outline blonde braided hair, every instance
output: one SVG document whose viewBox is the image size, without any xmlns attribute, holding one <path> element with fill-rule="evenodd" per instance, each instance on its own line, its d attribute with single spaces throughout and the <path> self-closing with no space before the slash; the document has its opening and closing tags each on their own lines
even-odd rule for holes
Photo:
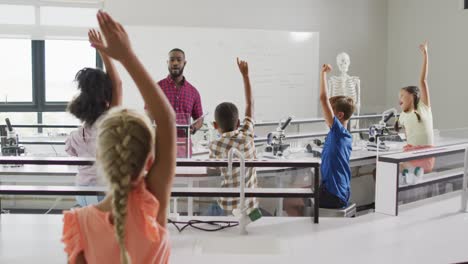
<svg viewBox="0 0 468 264">
<path fill-rule="evenodd" d="M 102 169 L 104 174 L 110 185 L 111 193 L 113 194 L 112 205 L 114 224 L 116 233 L 116 237 L 119 244 L 121 257 L 121 263 L 125 264 L 130 263 L 130 258 L 125 246 L 125 226 L 126 220 L 128 195 L 132 188 L 132 184 L 139 176 L 144 168 L 148 155 L 152 152 L 155 139 L 154 131 L 148 118 L 147 117 L 132 110 L 127 109 L 117 108 L 110 111 L 99 124 L 97 144 L 97 154 L 99 165 Z"/>
</svg>

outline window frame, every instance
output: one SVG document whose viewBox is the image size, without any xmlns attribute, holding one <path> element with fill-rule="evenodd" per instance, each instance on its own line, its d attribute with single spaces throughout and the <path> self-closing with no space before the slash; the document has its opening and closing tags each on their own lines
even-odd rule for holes
<svg viewBox="0 0 468 264">
<path fill-rule="evenodd" d="M 50 102 L 46 101 L 46 92 L 45 69 L 45 40 L 31 40 L 31 44 L 32 82 L 31 84 L 32 102 L 0 102 L 0 112 L 38 112 L 38 123 L 42 123 L 42 112 L 65 112 L 68 104 L 68 102 Z M 103 70 L 103 61 L 96 50 L 96 67 Z"/>
</svg>

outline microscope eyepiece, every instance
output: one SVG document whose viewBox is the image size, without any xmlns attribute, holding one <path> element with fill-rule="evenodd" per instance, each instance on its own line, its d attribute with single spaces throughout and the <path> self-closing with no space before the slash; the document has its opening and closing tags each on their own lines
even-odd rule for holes
<svg viewBox="0 0 468 264">
<path fill-rule="evenodd" d="M 282 124 L 281 129 L 281 130 L 285 130 L 289 125 L 292 120 L 292 117 L 288 117 L 288 119 Z"/>
</svg>

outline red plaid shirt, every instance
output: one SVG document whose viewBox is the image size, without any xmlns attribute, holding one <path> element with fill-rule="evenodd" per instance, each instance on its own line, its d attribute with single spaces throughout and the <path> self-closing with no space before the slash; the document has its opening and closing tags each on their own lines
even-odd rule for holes
<svg viewBox="0 0 468 264">
<path fill-rule="evenodd" d="M 162 89 L 171 104 L 177 115 L 177 124 L 182 125 L 190 124 L 190 116 L 194 121 L 203 115 L 201 99 L 200 95 L 196 88 L 193 86 L 184 78 L 182 85 L 178 89 L 177 86 L 170 76 L 158 82 L 158 84 Z M 187 150 L 186 145 L 179 145 L 185 142 L 186 137 L 187 137 L 184 130 L 178 130 L 177 133 L 178 140 L 177 153 L 177 157 L 186 158 L 187 156 Z M 190 147 L 189 152 L 191 157 L 192 148 Z M 191 142 L 188 143 L 191 147 Z"/>
<path fill-rule="evenodd" d="M 169 75 L 168 77 L 158 82 L 174 109 L 177 114 L 183 113 L 189 115 L 195 120 L 202 116 L 203 114 L 201 99 L 200 95 L 196 88 L 193 86 L 184 78 L 182 85 L 178 89 L 175 83 Z"/>
</svg>

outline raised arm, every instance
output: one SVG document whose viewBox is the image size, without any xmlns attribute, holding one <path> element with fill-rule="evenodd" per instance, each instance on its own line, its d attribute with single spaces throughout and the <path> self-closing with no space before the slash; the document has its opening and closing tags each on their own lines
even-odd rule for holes
<svg viewBox="0 0 468 264">
<path fill-rule="evenodd" d="M 252 94 L 251 86 L 249 76 L 248 64 L 246 61 L 240 60 L 237 57 L 237 64 L 243 78 L 244 87 L 245 95 L 246 107 L 245 112 L 245 116 L 254 119 L 254 100 Z"/>
<path fill-rule="evenodd" d="M 427 80 L 428 70 L 428 44 L 426 40 L 424 43 L 419 46 L 420 49 L 423 55 L 423 62 L 421 74 L 420 78 L 421 96 L 421 100 L 426 106 L 431 107 L 430 96 Z"/>
<path fill-rule="evenodd" d="M 327 126 L 331 128 L 333 124 L 333 119 L 334 117 L 333 110 L 330 103 L 327 88 L 327 73 L 331 72 L 332 68 L 330 64 L 324 64 L 322 67 L 321 71 L 320 84 L 320 100 L 322 108 L 325 121 L 327 125 Z"/>
<path fill-rule="evenodd" d="M 112 100 L 110 103 L 110 107 L 113 107 L 122 105 L 122 81 L 114 64 L 111 58 L 104 53 L 98 51 L 101 57 L 105 66 L 106 71 L 112 83 Z M 88 31 L 88 36 L 90 43 L 99 43 L 103 45 L 103 41 L 100 32 L 96 30 L 92 29 Z"/>
<path fill-rule="evenodd" d="M 101 30 L 107 42 L 107 46 L 100 44 L 92 43 L 99 51 L 121 62 L 136 84 L 152 117 L 153 117 L 157 126 L 155 154 L 155 161 L 146 179 L 148 184 L 149 191 L 159 200 L 160 206 L 157 221 L 161 226 L 165 226 L 167 218 L 166 212 L 170 197 L 172 184 L 175 173 L 176 157 L 176 130 L 175 113 L 161 88 L 153 80 L 133 51 L 131 47 L 128 35 L 122 26 L 116 22 L 105 12 L 98 12 L 98 19 Z"/>
</svg>

